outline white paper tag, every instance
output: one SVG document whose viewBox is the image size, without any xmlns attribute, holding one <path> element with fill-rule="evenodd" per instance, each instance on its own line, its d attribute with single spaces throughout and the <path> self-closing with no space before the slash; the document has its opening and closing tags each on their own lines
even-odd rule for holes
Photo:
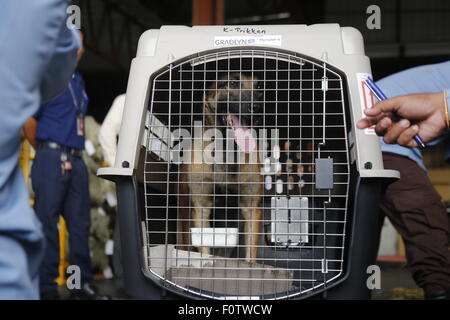
<svg viewBox="0 0 450 320">
<path fill-rule="evenodd" d="M 117 200 L 114 194 L 110 193 L 107 193 L 106 196 L 106 200 L 108 204 L 111 208 L 115 207 L 117 204 Z"/>
<path fill-rule="evenodd" d="M 99 207 L 98 210 L 98 214 L 102 216 L 105 216 L 106 214 L 106 213 L 103 208 Z"/>
<path fill-rule="evenodd" d="M 361 110 L 362 110 L 363 117 L 365 116 L 364 112 L 365 110 L 373 107 L 376 102 L 376 98 L 372 92 L 365 83 L 366 78 L 371 76 L 371 74 L 365 73 L 357 73 L 357 82 L 360 101 Z M 364 128 L 364 133 L 368 135 L 376 135 L 375 126 L 371 126 L 365 129 Z"/>
<path fill-rule="evenodd" d="M 265 35 L 263 36 L 218 36 L 214 37 L 214 47 L 229 47 L 238 46 L 255 45 L 278 46 L 280 47 L 282 44 L 282 35 Z"/>
<path fill-rule="evenodd" d="M 103 270 L 103 274 L 105 279 L 112 279 L 114 275 L 113 274 L 112 269 L 108 266 L 107 268 Z"/>
<path fill-rule="evenodd" d="M 108 255 L 112 255 L 113 253 L 114 245 L 114 241 L 110 239 L 106 242 L 105 247 L 105 254 Z"/>
<path fill-rule="evenodd" d="M 95 153 L 95 148 L 93 144 L 90 140 L 85 140 L 85 149 L 88 155 L 91 156 Z"/>
</svg>

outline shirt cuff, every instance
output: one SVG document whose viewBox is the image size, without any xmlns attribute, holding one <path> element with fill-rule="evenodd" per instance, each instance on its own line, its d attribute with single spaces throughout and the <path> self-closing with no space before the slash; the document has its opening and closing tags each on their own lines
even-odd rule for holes
<svg viewBox="0 0 450 320">
<path fill-rule="evenodd" d="M 447 116 L 449 116 L 450 114 L 450 88 L 448 88 L 444 90 L 445 96 L 446 94 L 445 98 L 447 111 Z M 446 119 L 449 120 L 450 122 L 450 119 Z M 449 129 L 448 127 L 447 129 Z"/>
<path fill-rule="evenodd" d="M 447 104 L 447 108 L 450 112 L 450 88 L 448 88 L 444 91 L 446 91 L 446 98 Z"/>
</svg>

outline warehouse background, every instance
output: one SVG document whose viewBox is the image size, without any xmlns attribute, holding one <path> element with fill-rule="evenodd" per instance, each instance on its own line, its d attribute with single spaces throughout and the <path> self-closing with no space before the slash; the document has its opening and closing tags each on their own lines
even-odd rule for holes
<svg viewBox="0 0 450 320">
<path fill-rule="evenodd" d="M 338 23 L 342 26 L 353 26 L 361 31 L 365 39 L 366 53 L 371 59 L 373 75 L 376 80 L 395 72 L 414 66 L 439 62 L 448 60 L 450 56 L 450 0 L 324 0 L 302 1 L 278 0 L 188 0 L 181 1 L 171 0 L 160 1 L 138 0 L 74 0 L 74 4 L 80 6 L 82 17 L 82 28 L 85 35 L 86 54 L 79 68 L 85 79 L 88 94 L 90 98 L 90 114 L 101 123 L 115 97 L 125 92 L 130 64 L 135 54 L 139 37 L 145 30 L 166 25 L 221 24 L 240 25 Z M 443 161 L 441 146 L 425 151 L 425 162 L 430 169 L 429 174 L 433 183 L 445 201 L 450 201 L 450 168 Z M 388 261 L 404 261 L 402 244 L 393 228 L 386 222 L 380 254 L 386 256 Z M 368 30 L 366 23 L 371 14 L 366 12 L 369 5 L 377 5 L 381 10 L 381 29 Z"/>
<path fill-rule="evenodd" d="M 338 23 L 342 26 L 353 26 L 361 31 L 365 39 L 366 53 L 371 59 L 374 79 L 379 79 L 395 72 L 419 65 L 439 62 L 448 60 L 450 53 L 450 0 L 326 0 L 302 1 L 276 0 L 187 0 L 181 1 L 171 0 L 159 1 L 137 0 L 75 0 L 73 4 L 80 5 L 82 16 L 82 27 L 86 37 L 87 52 L 79 67 L 86 80 L 87 90 L 91 100 L 90 112 L 97 121 L 101 123 L 115 97 L 125 91 L 130 63 L 135 54 L 139 37 L 145 30 L 166 25 L 218 24 L 297 24 Z M 425 160 L 430 170 L 430 176 L 444 200 L 450 200 L 450 173 L 442 159 L 442 150 L 438 147 L 425 152 Z M 368 30 L 366 23 L 371 14 L 366 13 L 369 5 L 378 5 L 381 11 L 381 29 Z"/>
</svg>

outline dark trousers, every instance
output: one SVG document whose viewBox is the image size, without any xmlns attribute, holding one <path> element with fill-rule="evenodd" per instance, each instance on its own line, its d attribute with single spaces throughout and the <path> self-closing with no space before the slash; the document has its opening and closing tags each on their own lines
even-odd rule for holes
<svg viewBox="0 0 450 320">
<path fill-rule="evenodd" d="M 404 241 L 408 267 L 417 285 L 424 289 L 425 293 L 432 293 L 440 291 L 450 290 L 450 255 L 448 239 L 449 227 L 448 216 L 439 195 L 431 183 L 426 173 L 413 161 L 406 157 L 388 153 L 383 153 L 384 167 L 388 169 L 398 170 L 401 175 L 401 179 L 389 186 L 380 204 L 381 209 L 388 217 L 396 229 L 401 235 Z"/>
<path fill-rule="evenodd" d="M 59 235 L 57 225 L 61 214 L 65 219 L 69 235 L 69 264 L 79 266 L 81 273 L 81 283 L 92 281 L 92 276 L 88 243 L 90 224 L 90 202 L 87 169 L 82 157 L 67 156 L 72 165 L 72 169 L 62 172 L 61 165 L 61 150 L 43 148 L 37 150 L 36 155 L 32 168 L 32 183 L 35 194 L 35 211 L 42 224 L 46 242 L 46 246 L 44 258 L 40 268 L 40 285 L 41 293 L 57 289 L 55 280 L 58 276 L 59 252 Z"/>
</svg>

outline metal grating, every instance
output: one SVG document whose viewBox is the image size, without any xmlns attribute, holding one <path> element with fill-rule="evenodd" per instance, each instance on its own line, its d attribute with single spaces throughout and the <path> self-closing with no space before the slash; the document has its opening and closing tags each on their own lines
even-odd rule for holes
<svg viewBox="0 0 450 320">
<path fill-rule="evenodd" d="M 348 209 L 350 169 L 346 116 L 345 83 L 339 71 L 326 64 L 295 54 L 272 50 L 233 49 L 196 56 L 168 66 L 153 75 L 143 144 L 145 154 L 144 171 L 144 193 L 145 215 L 143 219 L 144 256 L 148 275 L 163 286 L 180 293 L 198 297 L 220 299 L 278 299 L 293 298 L 324 289 L 343 275 L 347 224 L 351 213 Z"/>
</svg>

